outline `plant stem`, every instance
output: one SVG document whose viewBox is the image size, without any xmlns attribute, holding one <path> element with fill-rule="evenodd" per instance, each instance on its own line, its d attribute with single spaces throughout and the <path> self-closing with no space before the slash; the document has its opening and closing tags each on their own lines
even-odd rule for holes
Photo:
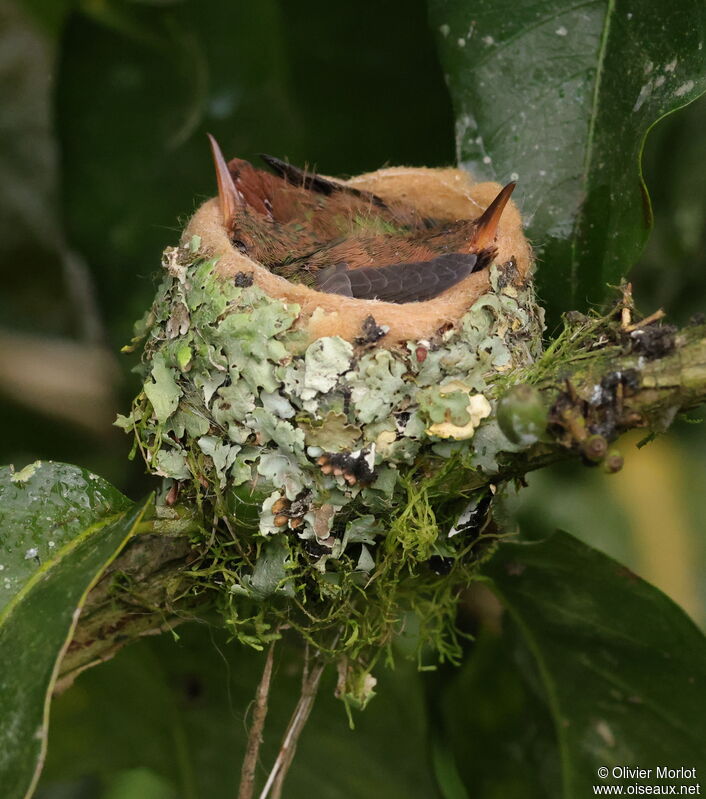
<svg viewBox="0 0 706 799">
<path fill-rule="evenodd" d="M 249 730 L 247 746 L 242 768 L 238 799 L 251 799 L 254 789 L 255 775 L 265 722 L 268 710 L 268 701 L 273 665 L 275 642 L 274 640 L 269 647 L 262 675 L 256 693 L 252 722 Z"/>
<path fill-rule="evenodd" d="M 317 694 L 321 678 L 326 665 L 324 661 L 318 663 L 308 670 L 308 654 L 305 661 L 305 675 L 299 700 L 291 717 L 288 725 L 278 754 L 259 799 L 266 799 L 271 794 L 272 799 L 280 799 L 283 784 L 294 757 L 298 741 L 310 714 Z"/>
</svg>

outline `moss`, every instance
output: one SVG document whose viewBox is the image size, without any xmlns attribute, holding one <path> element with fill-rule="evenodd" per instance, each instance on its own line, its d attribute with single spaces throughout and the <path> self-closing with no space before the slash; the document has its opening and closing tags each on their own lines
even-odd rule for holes
<svg viewBox="0 0 706 799">
<path fill-rule="evenodd" d="M 165 478 L 165 493 L 178 480 L 180 501 L 196 504 L 203 516 L 203 535 L 191 576 L 194 591 L 213 593 L 234 636 L 250 646 L 263 647 L 285 623 L 325 650 L 336 637 L 331 656 L 346 658 L 346 694 L 362 704 L 367 674 L 414 614 L 419 648 L 430 645 L 442 659 L 456 659 L 459 650 L 454 621 L 458 591 L 472 580 L 494 539 L 476 526 L 455 527 L 466 507 L 480 499 L 464 488 L 479 470 L 491 471 L 499 453 L 516 449 L 487 414 L 497 395 L 496 383 L 526 373 L 539 353 L 542 320 L 530 282 L 519 288 L 502 279 L 512 263 L 491 268 L 491 290 L 476 301 L 459 323 L 441 330 L 435 338 L 388 349 L 365 342 L 357 346 L 335 336 L 309 341 L 299 323 L 299 307 L 271 297 L 244 281 L 220 279 L 213 261 L 199 254 L 195 244 L 164 253 L 165 275 L 152 308 L 135 332 L 143 337 L 143 389 L 118 424 L 132 433 L 150 471 Z M 465 431 L 445 440 L 446 428 Z M 444 561 L 443 574 L 432 564 Z"/>
</svg>

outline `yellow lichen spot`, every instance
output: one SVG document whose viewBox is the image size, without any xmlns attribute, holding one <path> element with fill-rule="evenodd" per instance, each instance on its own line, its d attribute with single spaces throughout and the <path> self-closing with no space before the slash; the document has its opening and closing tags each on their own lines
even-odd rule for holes
<svg viewBox="0 0 706 799">
<path fill-rule="evenodd" d="M 469 421 L 463 426 L 456 425 L 448 421 L 432 424 L 426 431 L 428 435 L 443 438 L 452 438 L 458 440 L 470 439 L 473 435 L 481 420 L 489 416 L 491 412 L 491 406 L 487 399 L 481 394 L 470 395 L 470 389 L 459 381 L 452 381 L 439 389 L 439 393 L 443 395 L 458 391 L 463 391 L 469 395 L 469 400 L 466 410 L 469 416 Z"/>
<path fill-rule="evenodd" d="M 385 430 L 378 435 L 375 442 L 377 451 L 384 457 L 389 452 L 390 448 L 395 442 L 397 438 L 397 434 L 393 431 Z"/>
</svg>

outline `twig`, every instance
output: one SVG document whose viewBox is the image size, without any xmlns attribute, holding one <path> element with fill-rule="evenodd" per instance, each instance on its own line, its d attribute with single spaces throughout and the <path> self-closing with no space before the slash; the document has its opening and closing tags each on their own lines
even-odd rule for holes
<svg viewBox="0 0 706 799">
<path fill-rule="evenodd" d="M 256 693 L 252 723 L 249 730 L 247 746 L 242 768 L 238 799 L 251 799 L 254 789 L 255 774 L 264 726 L 268 710 L 268 700 L 273 664 L 275 641 L 273 641 L 269 648 L 262 675 Z"/>
<path fill-rule="evenodd" d="M 258 799 L 267 799 L 272 789 L 272 799 L 280 799 L 283 784 L 293 759 L 299 739 L 310 714 L 315 700 L 322 675 L 326 665 L 325 661 L 321 661 L 312 667 L 308 672 L 303 682 L 300 697 L 288 725 L 278 755 Z M 305 669 L 308 669 L 308 655 L 305 664 Z"/>
<path fill-rule="evenodd" d="M 310 713 L 310 709 L 306 713 L 292 746 L 289 748 L 288 753 L 272 786 L 272 799 L 280 799 L 282 789 L 285 778 L 293 761 L 298 739 Z M 310 670 L 311 665 L 310 648 L 310 643 L 306 640 L 304 659 L 302 670 L 302 676 L 301 697 L 305 696 L 311 689 L 309 681 L 312 673 Z M 314 689 L 314 696 L 311 702 L 312 707 L 318 686 L 318 683 L 323 672 L 323 664 L 321 664 L 321 673 L 316 679 L 316 685 Z"/>
<path fill-rule="evenodd" d="M 643 319 L 623 327 L 624 332 L 632 332 L 647 326 L 665 317 L 665 313 L 663 309 L 659 309 Z"/>
<path fill-rule="evenodd" d="M 621 286 L 623 305 L 621 311 L 621 326 L 624 330 L 628 328 L 631 323 L 631 315 L 633 306 L 632 291 L 632 283 L 628 283 Z"/>
</svg>

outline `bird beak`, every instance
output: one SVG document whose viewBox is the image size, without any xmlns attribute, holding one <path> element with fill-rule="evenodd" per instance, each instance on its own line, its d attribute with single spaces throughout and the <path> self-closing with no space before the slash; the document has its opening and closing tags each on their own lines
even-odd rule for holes
<svg viewBox="0 0 706 799">
<path fill-rule="evenodd" d="M 238 209 L 242 207 L 244 201 L 242 196 L 236 187 L 221 150 L 214 137 L 209 132 L 208 135 L 216 172 L 219 202 L 225 229 L 231 231 Z"/>
<path fill-rule="evenodd" d="M 511 182 L 502 189 L 477 221 L 474 236 L 473 244 L 476 249 L 483 249 L 489 247 L 495 239 L 499 222 L 504 209 L 512 193 L 516 186 L 516 182 Z"/>
</svg>

